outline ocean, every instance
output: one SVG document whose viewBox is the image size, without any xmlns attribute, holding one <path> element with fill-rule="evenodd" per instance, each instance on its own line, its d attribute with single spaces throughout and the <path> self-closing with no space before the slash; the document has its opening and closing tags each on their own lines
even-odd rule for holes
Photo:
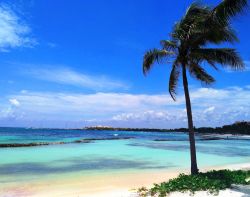
<svg viewBox="0 0 250 197">
<path fill-rule="evenodd" d="M 115 173 L 117 174 L 169 170 L 188 169 L 190 165 L 190 161 L 188 135 L 185 133 L 144 132 L 110 131 L 74 130 L 46 129 L 5 128 L 4 128 L 0 128 L 0 144 L 21 144 L 47 142 L 51 143 L 58 142 L 66 142 L 63 144 L 55 144 L 43 146 L 19 147 L 0 148 L 0 184 L 1 182 L 0 191 L 7 192 L 8 188 L 36 181 L 65 179 L 71 177 L 79 177 L 98 176 Z M 199 167 L 219 166 L 242 163 L 246 163 L 250 161 L 250 140 L 240 139 L 203 140 L 203 136 L 197 134 L 196 138 L 198 163 Z M 93 139 L 85 143 L 75 143 L 84 139 Z"/>
</svg>

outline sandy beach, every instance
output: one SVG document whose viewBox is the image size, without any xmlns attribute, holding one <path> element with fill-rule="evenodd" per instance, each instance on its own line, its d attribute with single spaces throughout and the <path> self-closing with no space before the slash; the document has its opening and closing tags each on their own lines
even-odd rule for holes
<svg viewBox="0 0 250 197">
<path fill-rule="evenodd" d="M 63 197 L 70 196 L 74 197 L 83 196 L 130 196 L 133 190 L 139 187 L 144 186 L 150 186 L 154 183 L 160 182 L 177 176 L 178 172 L 163 171 L 159 172 L 132 173 L 103 175 L 99 176 L 98 175 L 85 177 L 69 178 L 66 180 L 54 180 L 49 182 L 43 181 L 26 183 L 21 186 L 11 186 L 3 192 L 5 193 L 4 197 L 19 197 L 23 196 L 38 197 L 54 197 L 58 196 Z"/>
<path fill-rule="evenodd" d="M 125 173 L 109 174 L 100 176 L 96 175 L 83 178 L 79 177 L 76 178 L 72 177 L 65 180 L 55 180 L 48 182 L 44 181 L 25 183 L 21 185 L 17 186 L 11 186 L 3 191 L 2 192 L 4 197 L 45 197 L 80 197 L 84 196 L 89 197 L 133 197 L 137 196 L 135 192 L 136 188 L 144 186 L 149 187 L 153 185 L 153 183 L 159 183 L 175 177 L 180 173 L 188 173 L 188 169 L 184 169 L 179 171 L 168 171 L 129 173 Z M 234 170 L 239 169 L 250 169 L 250 163 L 245 163 L 243 164 L 238 164 L 226 166 L 215 166 L 202 169 L 204 171 L 211 169 L 230 169 Z M 227 190 L 220 192 L 219 197 L 230 196 L 239 197 L 243 196 L 243 193 L 236 191 Z M 170 195 L 171 197 L 188 196 L 190 195 L 188 193 L 184 194 L 176 192 Z M 206 196 L 210 196 L 205 192 L 198 192 L 194 197 Z"/>
</svg>

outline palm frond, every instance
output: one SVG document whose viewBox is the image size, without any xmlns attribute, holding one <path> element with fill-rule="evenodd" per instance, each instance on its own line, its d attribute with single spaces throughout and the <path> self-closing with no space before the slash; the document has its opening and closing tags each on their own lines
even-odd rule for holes
<svg viewBox="0 0 250 197">
<path fill-rule="evenodd" d="M 227 23 L 229 22 L 228 19 L 235 16 L 243 11 L 246 6 L 247 8 L 248 2 L 248 0 L 223 0 L 220 4 L 213 9 L 213 16 L 217 18 L 221 23 Z"/>
<path fill-rule="evenodd" d="M 222 65 L 223 66 L 227 66 L 235 70 L 243 70 L 245 67 L 243 62 L 241 58 L 238 54 L 235 49 L 227 48 L 215 48 L 209 49 L 204 48 L 200 49 L 196 49 L 191 52 L 190 56 L 198 61 L 206 61 L 209 63 L 211 63 L 212 61 L 213 64 L 218 63 Z"/>
<path fill-rule="evenodd" d="M 218 67 L 217 67 L 215 62 L 208 60 L 207 59 L 207 63 L 216 70 L 218 70 Z"/>
<path fill-rule="evenodd" d="M 215 82 L 215 79 L 204 70 L 201 66 L 194 62 L 193 62 L 191 63 L 190 63 L 188 67 L 189 69 L 189 71 L 191 75 L 192 76 L 203 83 L 205 83 L 207 85 L 211 84 L 211 83 Z"/>
<path fill-rule="evenodd" d="M 229 43 L 237 42 L 239 41 L 235 31 L 228 25 L 226 26 L 220 26 L 217 24 L 216 26 L 215 22 L 211 27 L 211 29 L 208 29 L 207 38 L 207 39 L 210 43 L 219 44 L 223 42 L 231 42 Z"/>
<path fill-rule="evenodd" d="M 207 43 L 218 44 L 225 42 L 229 42 L 231 43 L 238 42 L 238 40 L 237 36 L 235 32 L 230 26 L 226 26 L 224 27 L 214 23 L 211 23 L 206 25 L 204 24 L 203 26 L 199 26 L 199 30 L 195 32 L 193 30 L 193 34 L 191 38 L 190 37 L 189 45 L 193 46 L 194 47 L 205 46 Z"/>
<path fill-rule="evenodd" d="M 180 23 L 182 25 L 180 26 L 186 27 L 195 21 L 196 22 L 198 20 L 204 20 L 204 16 L 208 16 L 209 15 L 211 11 L 210 7 L 201 4 L 197 2 L 193 3 L 192 3 L 187 10 L 186 13 Z"/>
<path fill-rule="evenodd" d="M 165 50 L 166 49 L 161 50 L 157 49 L 153 49 L 148 51 L 147 51 L 144 56 L 143 61 L 143 73 L 146 74 L 150 70 L 152 66 L 155 62 L 159 63 L 165 58 L 173 54 L 173 52 Z"/>
<path fill-rule="evenodd" d="M 181 40 L 181 41 L 189 39 L 190 35 L 192 35 L 193 31 L 199 30 L 198 25 L 204 23 L 204 21 L 211 12 L 211 10 L 209 7 L 202 5 L 198 3 L 194 3 L 187 9 L 186 13 L 183 18 L 179 22 L 175 24 L 174 29 L 172 35 L 173 38 Z"/>
<path fill-rule="evenodd" d="M 160 43 L 163 48 L 163 49 L 168 50 L 175 51 L 177 48 L 178 47 L 176 42 L 171 40 L 161 40 Z"/>
<path fill-rule="evenodd" d="M 176 100 L 176 89 L 178 84 L 178 80 L 180 73 L 180 66 L 175 62 L 172 67 L 171 74 L 170 72 L 169 85 L 169 92 L 171 96 L 174 101 Z"/>
<path fill-rule="evenodd" d="M 209 43 L 219 44 L 223 42 L 229 42 L 233 43 L 238 41 L 236 34 L 231 27 L 229 17 L 224 17 L 224 22 L 221 22 L 220 16 L 222 11 L 226 15 L 227 15 L 234 11 L 229 10 L 234 10 L 236 15 L 237 10 L 234 6 L 238 7 L 238 12 L 244 8 L 247 3 L 246 0 L 222 0 L 224 1 L 213 9 L 207 6 L 202 5 L 198 3 L 193 3 L 188 9 L 181 21 L 176 24 L 173 31 L 172 36 L 173 38 L 177 38 L 182 41 L 188 41 L 187 46 L 193 43 L 197 46 L 203 46 Z M 189 42 L 192 41 L 192 43 Z"/>
</svg>

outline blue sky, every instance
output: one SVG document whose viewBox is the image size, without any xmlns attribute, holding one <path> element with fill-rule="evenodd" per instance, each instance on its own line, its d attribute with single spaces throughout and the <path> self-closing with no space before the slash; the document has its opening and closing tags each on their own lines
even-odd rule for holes
<svg viewBox="0 0 250 197">
<path fill-rule="evenodd" d="M 45 0 L 11 0 L 1 1 L 0 8 L 0 112 L 0 126 L 51 127 L 82 127 L 88 125 L 105 125 L 131 127 L 153 127 L 164 128 L 187 127 L 183 91 L 181 85 L 178 90 L 177 102 L 173 102 L 168 94 L 168 78 L 171 64 L 157 65 L 146 78 L 142 73 L 142 58 L 145 51 L 151 48 L 158 47 L 160 40 L 167 39 L 174 23 L 180 19 L 191 1 L 147 0 L 129 0 L 125 1 L 117 0 L 101 0 L 85 1 L 79 0 L 63 1 L 55 0 L 51 1 Z M 216 83 L 208 87 L 204 86 L 190 78 L 190 89 L 194 115 L 195 126 L 216 126 L 231 123 L 238 120 L 250 120 L 250 49 L 249 29 L 250 16 L 247 10 L 243 15 L 232 20 L 241 42 L 233 45 L 240 53 L 246 64 L 247 68 L 244 72 L 234 72 L 222 69 L 218 72 L 207 67 L 208 71 L 217 79 Z M 207 0 L 203 2 L 211 5 L 217 4 L 220 0 Z"/>
</svg>

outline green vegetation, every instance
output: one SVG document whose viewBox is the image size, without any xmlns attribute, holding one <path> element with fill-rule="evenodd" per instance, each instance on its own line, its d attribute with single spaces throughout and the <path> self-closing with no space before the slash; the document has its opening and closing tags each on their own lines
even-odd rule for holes
<svg viewBox="0 0 250 197">
<path fill-rule="evenodd" d="M 241 122 L 237 122 L 233 124 L 229 125 L 225 125 L 221 127 L 211 128 L 209 127 L 199 128 L 196 129 L 194 130 L 200 133 L 211 133 L 226 134 L 224 133 L 231 134 L 239 134 L 250 135 L 250 122 L 243 121 Z"/>
<path fill-rule="evenodd" d="M 144 196 L 155 196 L 164 197 L 168 194 L 176 191 L 181 192 L 185 192 L 189 191 L 194 194 L 197 191 L 207 191 L 212 194 L 218 194 L 219 190 L 223 190 L 232 186 L 232 184 L 250 185 L 250 181 L 248 180 L 250 176 L 250 170 L 246 171 L 238 170 L 239 171 L 221 170 L 217 171 L 213 170 L 205 173 L 199 173 L 196 175 L 189 175 L 181 174 L 176 178 L 172 179 L 167 182 L 164 182 L 160 184 L 155 184 L 153 188 L 149 189 L 149 190 L 144 187 L 138 189 L 138 194 L 143 197 Z"/>
<path fill-rule="evenodd" d="M 195 132 L 201 133 L 205 133 L 224 134 L 241 134 L 250 135 L 250 122 L 243 121 L 241 122 L 237 122 L 233 124 L 220 127 L 212 128 L 213 127 L 208 127 L 194 128 Z M 166 129 L 145 128 L 126 128 L 100 127 L 87 127 L 84 129 L 89 130 L 98 130 L 103 131 L 101 130 L 120 131 L 129 131 L 134 132 L 132 131 L 154 132 L 188 132 L 188 129 L 186 128 Z"/>
</svg>

